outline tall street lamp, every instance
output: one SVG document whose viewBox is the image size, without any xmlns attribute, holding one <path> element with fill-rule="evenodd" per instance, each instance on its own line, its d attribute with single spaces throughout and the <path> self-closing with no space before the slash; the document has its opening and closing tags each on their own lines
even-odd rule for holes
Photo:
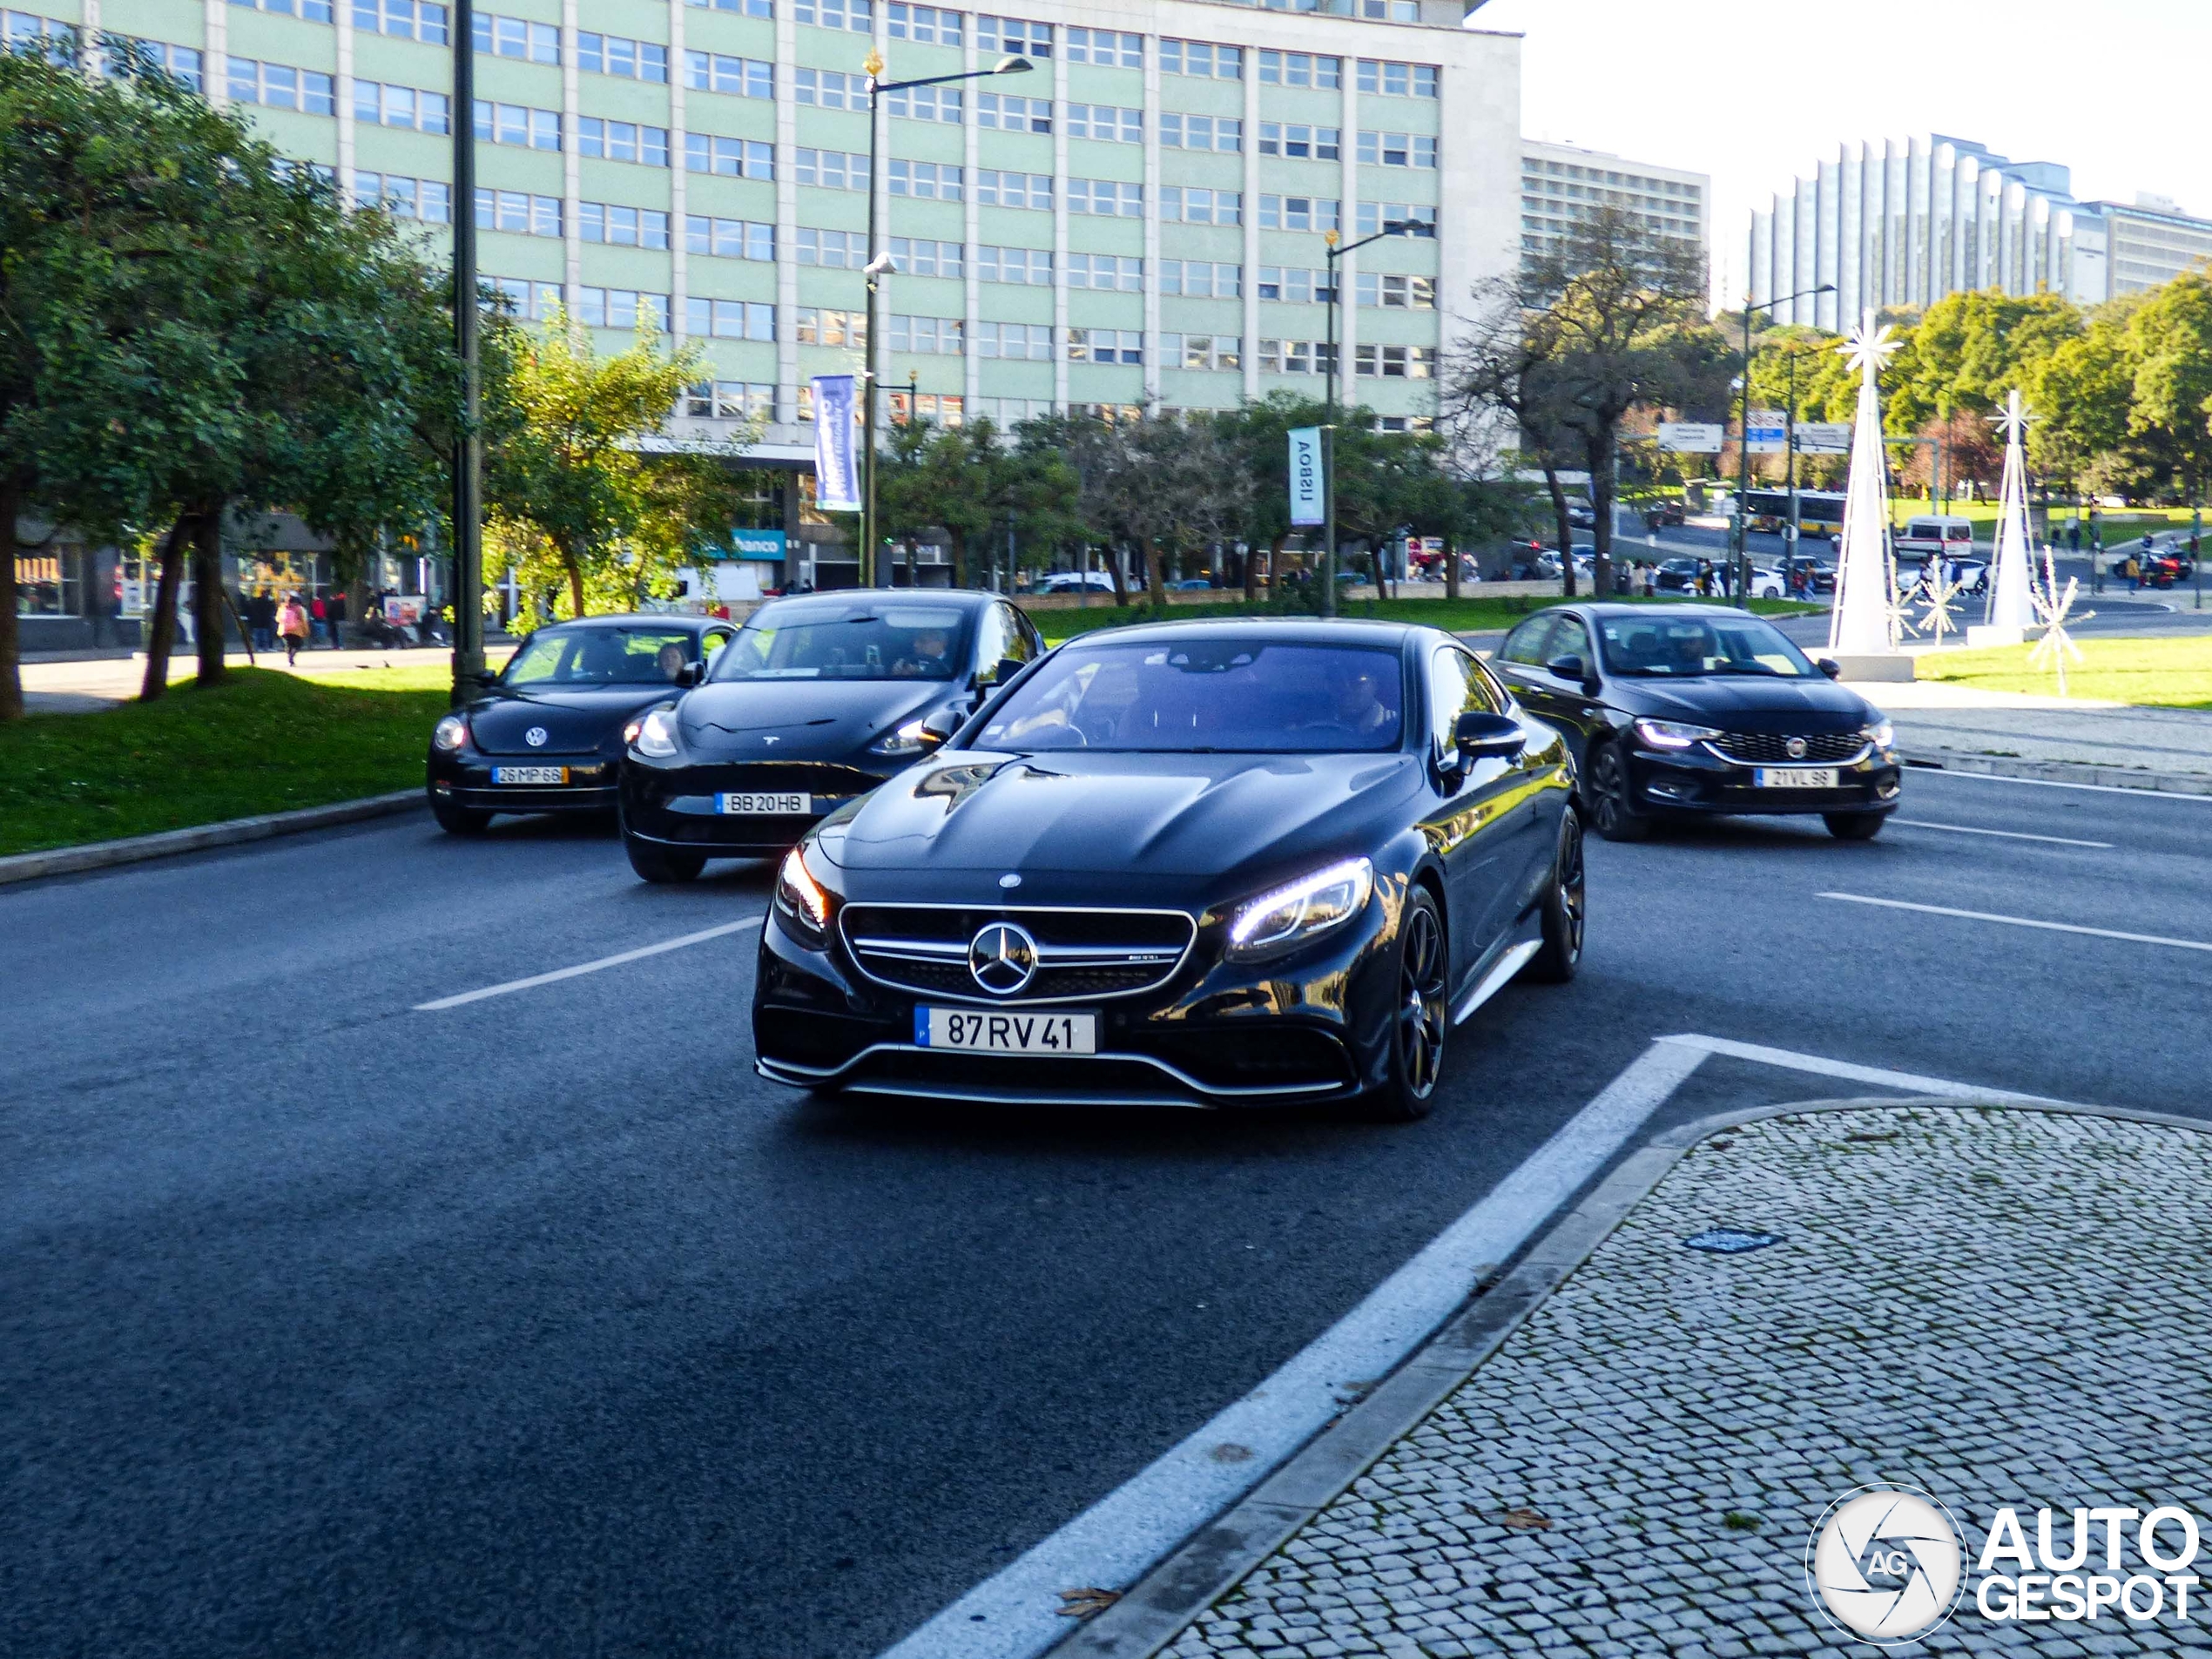
<svg viewBox="0 0 2212 1659">
<path fill-rule="evenodd" d="M 1760 307 L 1747 295 L 1743 314 L 1743 355 L 1742 421 L 1739 446 L 1739 487 L 1734 538 L 1737 601 L 1740 606 L 1749 609 L 1750 565 L 1748 549 L 1748 502 L 1750 482 L 1749 421 L 1751 393 L 1751 326 L 1755 309 L 1769 309 L 1803 298 L 1837 292 L 1835 284 L 1825 284 L 1769 300 Z"/>
<path fill-rule="evenodd" d="M 451 700 L 456 707 L 476 693 L 484 660 L 482 594 L 480 388 L 475 185 L 472 0 L 454 0 L 451 38 L 453 56 L 453 294 L 455 347 L 462 374 L 463 421 L 453 460 L 451 558 L 453 562 L 451 591 L 454 610 Z"/>
<path fill-rule="evenodd" d="M 1339 247 L 1337 230 L 1325 231 L 1327 276 L 1327 363 L 1325 401 L 1325 420 L 1322 429 L 1325 529 L 1322 616 L 1332 618 L 1337 615 L 1337 494 L 1335 482 L 1335 442 L 1338 373 L 1337 318 L 1339 283 L 1337 266 L 1342 257 L 1385 237 L 1406 233 L 1419 220 L 1389 220 L 1378 232 Z"/>
<path fill-rule="evenodd" d="M 879 245 L 877 98 L 883 93 L 1001 75 L 1030 72 L 1034 64 L 1021 56 L 1008 55 L 988 69 L 887 83 L 880 79 L 885 65 L 880 54 L 872 50 L 862 66 L 868 78 L 869 151 L 867 242 L 869 259 L 865 267 L 866 297 L 863 436 L 866 470 L 862 510 L 860 583 L 862 587 L 876 586 L 876 475 L 877 365 L 880 348 L 878 309 L 881 277 L 896 267 Z"/>
</svg>

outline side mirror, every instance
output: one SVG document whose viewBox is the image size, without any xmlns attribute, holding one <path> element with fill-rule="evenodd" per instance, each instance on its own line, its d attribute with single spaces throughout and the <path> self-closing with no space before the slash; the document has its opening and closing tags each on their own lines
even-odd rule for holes
<svg viewBox="0 0 2212 1659">
<path fill-rule="evenodd" d="M 1832 680 L 1839 678 L 1842 671 L 1840 665 L 1831 658 L 1824 658 L 1816 659 L 1816 665 L 1824 675 Z"/>
<path fill-rule="evenodd" d="M 500 678 L 500 671 L 486 669 L 476 672 L 471 677 L 475 683 L 484 687 L 489 687 L 498 684 Z"/>
<path fill-rule="evenodd" d="M 1550 660 L 1546 665 L 1548 671 L 1557 677 L 1581 682 L 1589 678 L 1586 663 L 1579 655 L 1562 655 Z"/>
<path fill-rule="evenodd" d="M 1478 711 L 1460 714 L 1454 727 L 1454 747 L 1458 753 L 1469 759 L 1491 758 L 1507 759 L 1517 758 L 1525 747 L 1526 735 L 1519 722 L 1507 716 Z"/>
<path fill-rule="evenodd" d="M 1001 658 L 989 671 L 984 683 L 995 686 L 1002 686 L 1008 684 L 1028 665 L 1025 661 L 1009 657 Z"/>
<path fill-rule="evenodd" d="M 966 714 L 957 707 L 949 705 L 936 709 L 922 721 L 921 737 L 932 748 L 941 745 L 953 735 L 966 720 Z"/>
<path fill-rule="evenodd" d="M 674 683 L 679 687 L 689 688 L 696 686 L 703 682 L 705 678 L 707 664 L 702 662 L 688 664 L 678 672 Z"/>
</svg>

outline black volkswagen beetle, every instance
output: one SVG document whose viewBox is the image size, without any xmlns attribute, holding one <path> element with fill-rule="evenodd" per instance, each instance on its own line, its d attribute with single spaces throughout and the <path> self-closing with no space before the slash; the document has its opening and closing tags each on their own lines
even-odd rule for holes
<svg viewBox="0 0 2212 1659">
<path fill-rule="evenodd" d="M 437 823 L 450 833 L 480 833 L 496 813 L 604 813 L 613 808 L 626 726 L 639 711 L 693 680 L 735 633 L 735 624 L 720 619 L 660 615 L 620 615 L 547 625 L 529 635 L 499 673 L 486 675 L 483 694 L 436 723 L 426 762 L 428 792 Z"/>
<path fill-rule="evenodd" d="M 984 691 L 1042 653 L 1042 643 L 1029 619 L 1008 602 L 987 592 L 855 590 L 777 600 L 756 610 L 698 688 L 648 712 L 635 732 L 621 772 L 620 804 L 624 846 L 634 870 L 651 882 L 693 879 L 709 858 L 772 857 L 789 848 L 817 819 L 913 764 L 968 717 Z"/>
<path fill-rule="evenodd" d="M 1545 610 L 1513 629 L 1492 664 L 1527 711 L 1564 733 L 1581 765 L 1592 822 L 1608 840 L 1640 840 L 1664 818 L 1719 814 L 1819 814 L 1836 837 L 1863 840 L 1875 836 L 1899 800 L 1901 769 L 1890 723 L 1878 708 L 1832 680 L 1833 664 L 1816 664 L 1770 624 L 1740 610 L 1713 606 L 1588 604 Z"/>
<path fill-rule="evenodd" d="M 821 1090 L 1022 1103 L 1236 1106 L 1362 1099 L 1389 1117 L 1423 1116 L 1437 1089 L 1449 1031 L 1518 971 L 1561 981 L 1575 972 L 1583 941 L 1584 869 L 1573 762 L 1558 735 L 1526 717 L 1465 647 L 1438 631 L 1390 623 L 1231 621 L 1160 624 L 1079 637 L 1023 671 L 929 759 L 824 819 L 784 858 L 763 934 L 753 1018 L 758 1069 L 770 1079 Z"/>
</svg>

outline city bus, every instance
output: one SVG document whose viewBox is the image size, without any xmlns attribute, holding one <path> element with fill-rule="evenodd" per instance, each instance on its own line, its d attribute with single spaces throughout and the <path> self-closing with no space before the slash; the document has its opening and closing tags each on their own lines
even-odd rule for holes
<svg viewBox="0 0 2212 1659">
<path fill-rule="evenodd" d="M 1840 534 L 1843 523 L 1844 496 L 1838 492 L 1800 490 L 1797 494 L 1797 519 L 1802 538 L 1827 537 Z M 1791 495 L 1787 489 L 1753 489 L 1748 496 L 1750 529 L 1767 533 L 1780 533 L 1789 522 Z"/>
</svg>

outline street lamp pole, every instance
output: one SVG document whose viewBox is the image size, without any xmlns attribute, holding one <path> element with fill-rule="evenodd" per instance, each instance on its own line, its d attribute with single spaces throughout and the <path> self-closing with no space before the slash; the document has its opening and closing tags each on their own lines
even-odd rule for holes
<svg viewBox="0 0 2212 1659">
<path fill-rule="evenodd" d="M 1325 231 L 1327 282 L 1326 328 L 1327 369 L 1325 382 L 1325 419 L 1322 429 L 1325 529 L 1321 616 L 1330 619 L 1338 616 L 1337 568 L 1336 413 L 1339 365 L 1337 310 L 1339 299 L 1339 260 L 1347 254 L 1385 237 L 1406 233 L 1417 221 L 1404 219 L 1388 221 L 1376 233 L 1340 247 L 1339 231 Z"/>
<path fill-rule="evenodd" d="M 456 707 L 476 693 L 484 660 L 482 589 L 481 513 L 482 465 L 475 212 L 472 0 L 455 0 L 452 15 L 454 183 L 453 217 L 453 297 L 455 347 L 462 375 L 462 427 L 453 457 L 451 556 L 453 563 L 451 592 L 454 612 L 451 700 Z"/>
<path fill-rule="evenodd" d="M 1755 310 L 1768 309 L 1802 298 L 1836 292 L 1833 283 L 1770 300 L 1760 307 L 1747 294 L 1742 318 L 1743 349 L 1742 422 L 1739 430 L 1739 485 L 1733 541 L 1737 598 L 1738 604 L 1749 609 L 1748 501 L 1750 484 L 1749 421 L 1751 392 L 1751 327 Z"/>
<path fill-rule="evenodd" d="M 880 246 L 878 192 L 879 121 L 878 99 L 883 93 L 1001 75 L 1029 72 L 1035 65 L 1024 57 L 1009 54 L 988 69 L 887 83 L 880 79 L 886 64 L 879 52 L 871 50 L 862 66 L 867 76 L 869 129 L 868 194 L 867 220 L 866 302 L 863 385 L 863 442 L 865 475 L 860 554 L 860 586 L 875 587 L 877 544 L 876 482 L 877 381 L 880 348 L 879 306 L 881 278 L 896 267 Z"/>
</svg>

